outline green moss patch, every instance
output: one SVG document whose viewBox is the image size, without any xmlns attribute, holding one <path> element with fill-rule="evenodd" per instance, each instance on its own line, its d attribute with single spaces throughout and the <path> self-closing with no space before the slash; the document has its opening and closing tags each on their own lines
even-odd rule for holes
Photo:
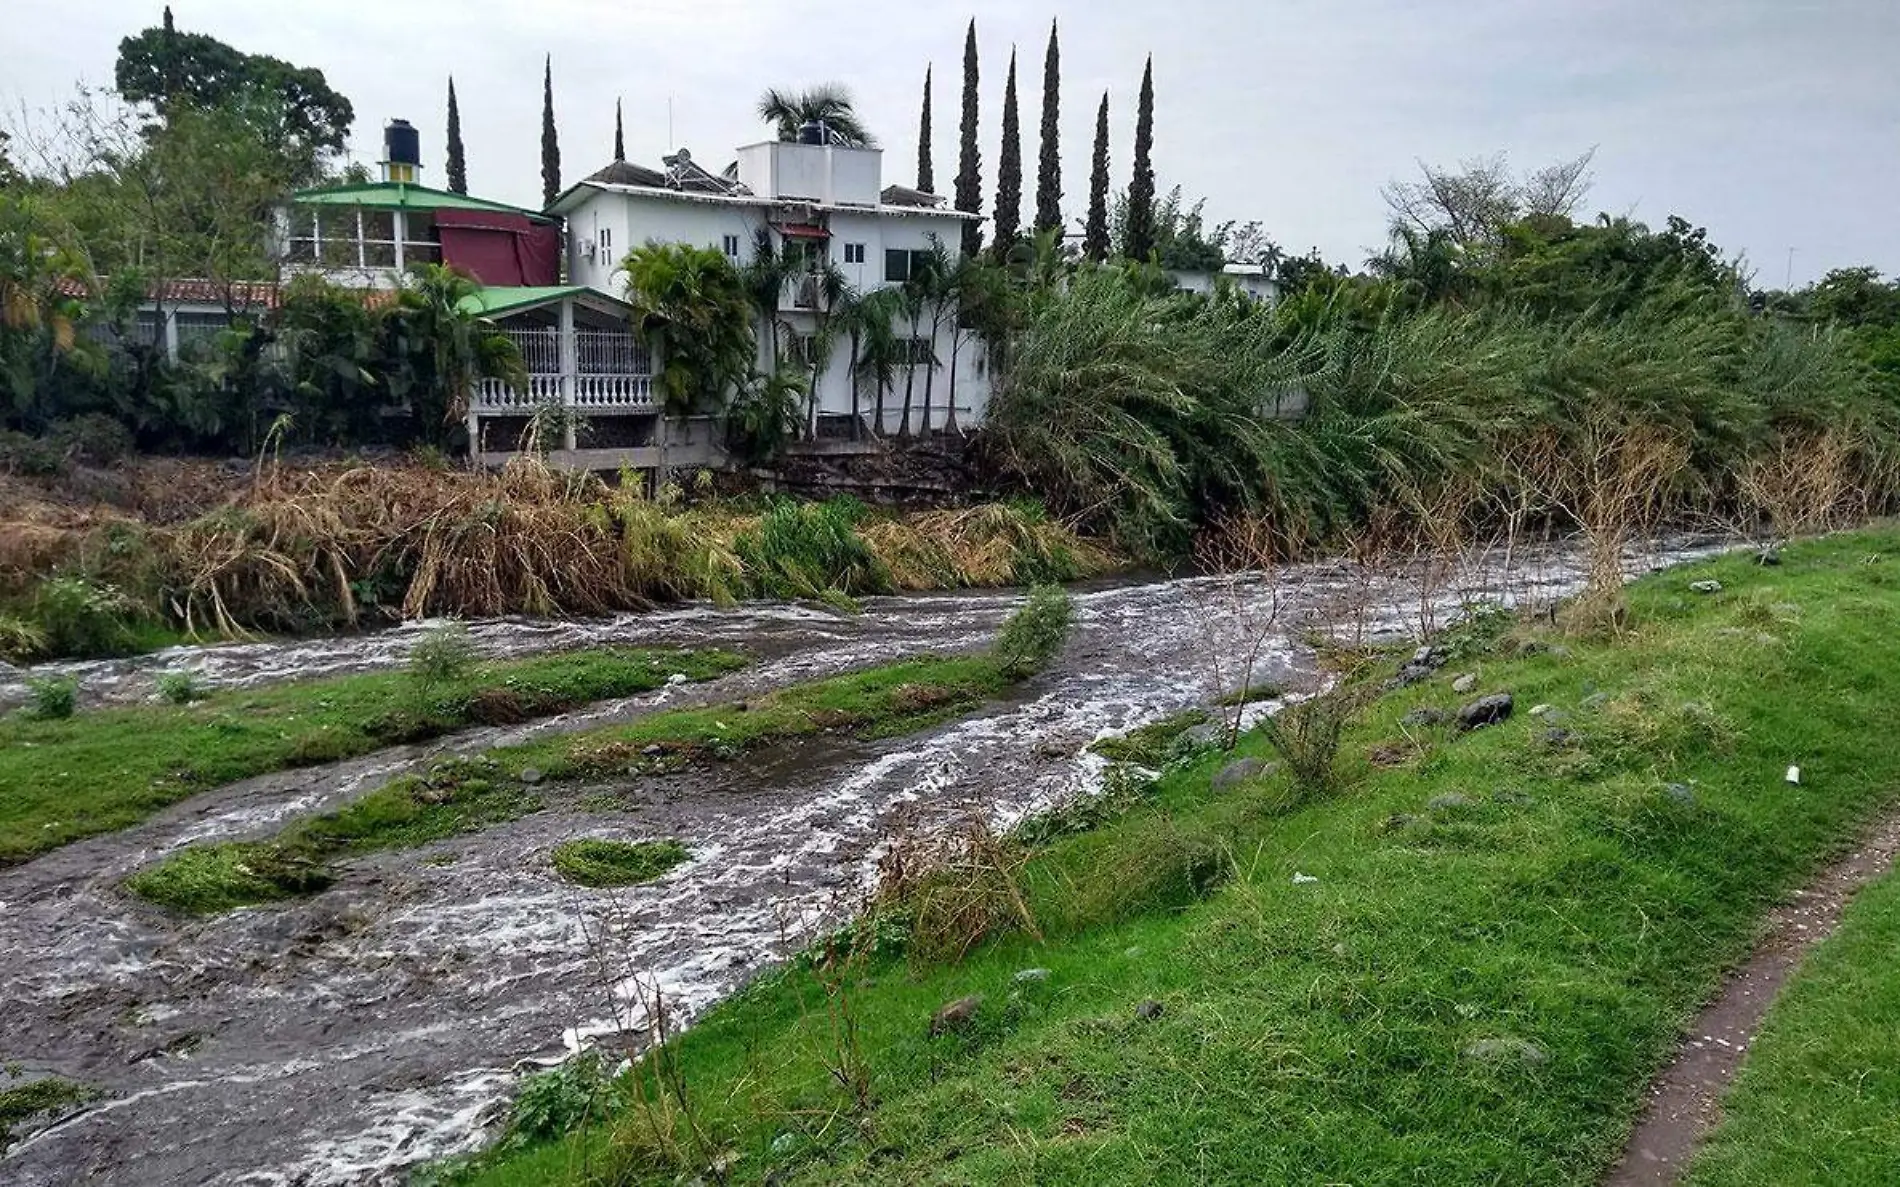
<svg viewBox="0 0 1900 1187">
<path fill-rule="evenodd" d="M 591 888 L 623 887 L 653 881 L 691 858 L 691 851 L 679 841 L 670 839 L 631 843 L 589 838 L 569 841 L 557 846 L 552 853 L 552 862 L 557 871 L 570 881 Z"/>
</svg>

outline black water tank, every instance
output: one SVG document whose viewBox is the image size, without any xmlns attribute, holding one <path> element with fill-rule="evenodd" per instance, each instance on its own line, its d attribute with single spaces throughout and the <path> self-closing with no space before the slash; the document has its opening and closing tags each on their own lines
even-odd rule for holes
<svg viewBox="0 0 1900 1187">
<path fill-rule="evenodd" d="M 385 130 L 385 159 L 392 163 L 420 166 L 419 133 L 409 122 L 403 119 L 394 119 L 387 124 Z"/>
<path fill-rule="evenodd" d="M 798 143 L 810 145 L 821 145 L 827 142 L 827 127 L 820 121 L 808 121 L 800 126 L 798 130 Z"/>
</svg>

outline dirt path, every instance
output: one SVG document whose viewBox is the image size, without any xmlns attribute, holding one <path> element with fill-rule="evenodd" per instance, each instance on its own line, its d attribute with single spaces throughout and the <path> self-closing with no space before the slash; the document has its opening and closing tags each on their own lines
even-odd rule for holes
<svg viewBox="0 0 1900 1187">
<path fill-rule="evenodd" d="M 1893 812 L 1876 824 L 1853 849 L 1769 914 L 1763 935 L 1749 959 L 1729 975 L 1718 995 L 1696 1015 L 1673 1062 L 1651 1085 L 1649 1099 L 1619 1161 L 1604 1180 L 1605 1187 L 1648 1187 L 1679 1182 L 1698 1149 L 1721 1118 L 1720 1103 L 1778 993 L 1812 947 L 1836 931 L 1844 908 L 1857 891 L 1892 870 L 1900 847 L 1900 812 Z"/>
</svg>

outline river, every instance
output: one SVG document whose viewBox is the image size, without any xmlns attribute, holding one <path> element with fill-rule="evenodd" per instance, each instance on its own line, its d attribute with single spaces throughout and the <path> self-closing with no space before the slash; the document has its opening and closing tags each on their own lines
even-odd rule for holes
<svg viewBox="0 0 1900 1187">
<path fill-rule="evenodd" d="M 489 831 L 353 861 L 327 893 L 202 920 L 175 918 L 121 891 L 127 873 L 192 841 L 259 837 L 294 816 L 328 809 L 434 757 L 636 717 L 657 707 L 722 700 L 921 652 L 979 649 L 1020 599 L 1008 591 L 869 598 L 856 616 L 800 606 L 689 607 L 586 623 L 507 620 L 470 624 L 486 653 L 516 655 L 602 644 L 738 647 L 756 658 L 752 667 L 719 680 L 606 704 L 526 727 L 470 731 L 434 744 L 250 780 L 197 795 L 128 830 L 84 840 L 0 873 L 1 1058 L 100 1087 L 106 1096 L 0 1155 L 0 1181 L 30 1187 L 67 1183 L 317 1185 L 401 1182 L 407 1167 L 487 1142 L 521 1073 L 641 1026 L 643 995 L 657 985 L 671 1013 L 688 1020 L 854 907 L 891 814 L 982 812 L 1002 822 L 1097 787 L 1103 765 L 1087 743 L 1211 699 L 1237 682 L 1234 659 L 1259 642 L 1257 679 L 1297 689 L 1317 683 L 1311 629 L 1381 640 L 1416 634 L 1476 600 L 1540 605 L 1575 588 L 1582 572 L 1577 550 L 1556 546 L 1421 562 L 1374 572 L 1343 562 L 1288 566 L 1271 574 L 1104 583 L 1075 590 L 1076 631 L 1060 662 L 1004 699 L 924 733 L 867 743 L 825 736 L 705 770 L 574 793 L 550 794 L 548 809 Z M 188 667 L 214 688 L 400 666 L 421 627 L 351 637 L 178 649 L 133 660 L 46 666 L 81 678 L 88 702 L 148 697 L 154 671 Z M 552 875 L 548 850 L 579 835 L 683 838 L 695 857 L 654 884 L 614 891 L 581 890 Z M 21 695 L 20 673 L 0 673 L 0 705 Z M 1684 554 L 1674 547 L 1631 557 L 1632 569 Z M 600 792 L 615 792 L 619 806 L 600 811 Z"/>
</svg>

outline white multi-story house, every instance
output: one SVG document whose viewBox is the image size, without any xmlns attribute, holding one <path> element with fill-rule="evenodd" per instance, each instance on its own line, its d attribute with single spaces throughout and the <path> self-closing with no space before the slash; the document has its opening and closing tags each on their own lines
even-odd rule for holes
<svg viewBox="0 0 1900 1187">
<path fill-rule="evenodd" d="M 702 168 L 685 149 L 665 159 L 663 171 L 618 161 L 562 193 L 548 211 L 567 221 L 569 282 L 603 293 L 624 296 L 623 260 L 632 248 L 647 242 L 690 244 L 719 250 L 741 269 L 749 263 L 763 234 L 777 253 L 836 265 L 851 288 L 863 293 L 904 283 L 939 243 L 954 263 L 969 215 L 952 210 L 941 197 L 881 182 L 881 150 L 823 143 L 822 133 L 793 142 L 771 141 L 742 147 L 734 164 L 718 175 Z M 954 311 L 931 309 L 916 320 L 897 318 L 902 365 L 892 387 L 881 392 L 861 377 L 854 390 L 849 344 L 836 342 L 810 395 L 819 437 L 833 440 L 895 435 L 905 428 L 905 402 L 908 395 L 910 432 L 923 433 L 981 422 L 991 393 L 986 350 L 967 332 L 956 329 Z M 810 344 L 826 314 L 819 285 L 796 275 L 786 285 L 777 318 L 788 330 L 780 356 L 796 361 L 809 358 Z M 761 339 L 761 366 L 771 348 Z"/>
</svg>

